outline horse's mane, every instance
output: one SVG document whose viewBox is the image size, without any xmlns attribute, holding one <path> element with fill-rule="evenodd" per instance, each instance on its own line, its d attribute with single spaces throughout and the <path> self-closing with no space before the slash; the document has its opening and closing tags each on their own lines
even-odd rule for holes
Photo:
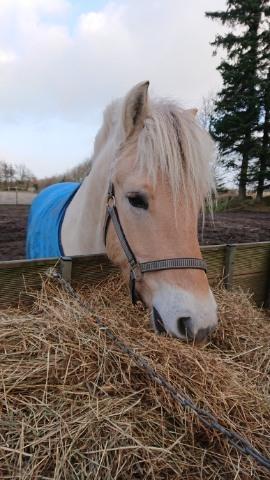
<svg viewBox="0 0 270 480">
<path fill-rule="evenodd" d="M 145 171 L 152 181 L 156 183 L 158 171 L 162 173 L 168 180 L 172 190 L 172 194 L 175 201 L 179 198 L 179 192 L 183 191 L 185 198 L 194 205 L 203 206 L 206 199 L 211 202 L 211 197 L 214 186 L 213 166 L 215 149 L 214 144 L 210 136 L 198 123 L 190 112 L 179 107 L 176 103 L 166 100 L 149 101 L 149 114 L 144 123 L 144 128 L 138 133 L 137 150 L 137 166 Z M 113 159 L 111 154 L 110 161 L 117 160 L 117 150 L 123 140 L 123 128 L 121 122 L 122 101 L 115 101 L 105 109 L 103 125 L 96 138 L 94 152 L 94 160 L 103 146 L 110 141 L 110 153 L 114 152 Z"/>
</svg>

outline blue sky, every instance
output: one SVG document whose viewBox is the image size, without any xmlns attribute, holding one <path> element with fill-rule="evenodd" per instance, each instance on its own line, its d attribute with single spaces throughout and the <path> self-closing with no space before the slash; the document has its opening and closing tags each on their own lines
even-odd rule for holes
<svg viewBox="0 0 270 480">
<path fill-rule="evenodd" d="M 113 99 L 124 95 L 136 83 L 146 79 L 150 80 L 150 94 L 176 98 L 186 107 L 199 107 L 203 96 L 218 90 L 221 80 L 215 69 L 219 59 L 213 56 L 209 43 L 220 29 L 219 25 L 204 17 L 204 11 L 224 8 L 225 0 L 147 0 L 100 1 L 79 0 L 1 0 L 0 5 L 0 158 L 15 163 L 25 163 L 38 178 L 63 172 L 90 156 L 95 135 L 101 123 L 103 109 Z"/>
</svg>

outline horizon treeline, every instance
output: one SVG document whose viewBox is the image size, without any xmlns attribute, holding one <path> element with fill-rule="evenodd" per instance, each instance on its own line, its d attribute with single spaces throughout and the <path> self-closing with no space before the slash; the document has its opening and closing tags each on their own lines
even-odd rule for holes
<svg viewBox="0 0 270 480">
<path fill-rule="evenodd" d="M 85 160 L 73 168 L 68 170 L 62 174 L 43 178 L 38 180 L 38 191 L 50 185 L 55 183 L 66 182 L 81 182 L 89 173 L 91 169 L 91 159 L 85 159 Z"/>
<path fill-rule="evenodd" d="M 36 191 L 38 189 L 38 185 L 37 180 L 33 174 L 30 169 L 23 164 L 15 164 L 0 159 L 0 190 L 8 190 L 16 188 L 22 190 L 27 190 L 31 189 Z"/>
<path fill-rule="evenodd" d="M 0 159 L 0 190 L 10 190 L 15 189 L 27 191 L 31 190 L 36 192 L 41 190 L 46 187 L 55 183 L 65 182 L 68 181 L 81 182 L 86 175 L 90 172 L 91 167 L 91 163 L 90 159 L 86 159 L 78 165 L 68 170 L 62 174 L 40 178 L 36 178 L 29 168 L 22 164 L 17 165 Z"/>
</svg>

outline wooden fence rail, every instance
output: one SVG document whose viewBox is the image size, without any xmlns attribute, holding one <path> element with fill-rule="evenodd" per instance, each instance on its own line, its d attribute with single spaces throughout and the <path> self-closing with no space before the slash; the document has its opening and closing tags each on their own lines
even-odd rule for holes
<svg viewBox="0 0 270 480">
<path fill-rule="evenodd" d="M 27 292 L 41 289 L 42 278 L 50 268 L 55 267 L 69 281 L 74 285 L 93 284 L 103 279 L 110 273 L 118 271 L 104 254 L 85 256 L 65 257 L 61 259 L 54 258 L 46 259 L 12 261 L 0 262 L 0 309 L 18 305 L 20 301 L 31 302 L 31 297 Z M 222 280 L 226 289 L 240 287 L 245 291 L 249 291 L 254 294 L 255 301 L 260 305 L 270 307 L 270 242 L 261 242 L 257 243 L 207 246 L 201 247 L 203 257 L 208 265 L 208 278 L 211 286 Z"/>
</svg>

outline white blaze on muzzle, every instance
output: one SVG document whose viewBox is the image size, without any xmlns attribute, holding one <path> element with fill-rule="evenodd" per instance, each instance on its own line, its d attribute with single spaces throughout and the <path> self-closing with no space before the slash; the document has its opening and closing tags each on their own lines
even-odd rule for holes
<svg viewBox="0 0 270 480">
<path fill-rule="evenodd" d="M 197 297 L 193 294 L 179 287 L 164 283 L 162 283 L 155 293 L 153 299 L 153 324 L 158 331 L 160 326 L 171 335 L 183 338 L 196 339 L 201 340 L 217 326 L 217 306 L 210 288 L 208 295 Z M 158 315 L 159 317 L 159 325 L 157 323 Z"/>
</svg>

